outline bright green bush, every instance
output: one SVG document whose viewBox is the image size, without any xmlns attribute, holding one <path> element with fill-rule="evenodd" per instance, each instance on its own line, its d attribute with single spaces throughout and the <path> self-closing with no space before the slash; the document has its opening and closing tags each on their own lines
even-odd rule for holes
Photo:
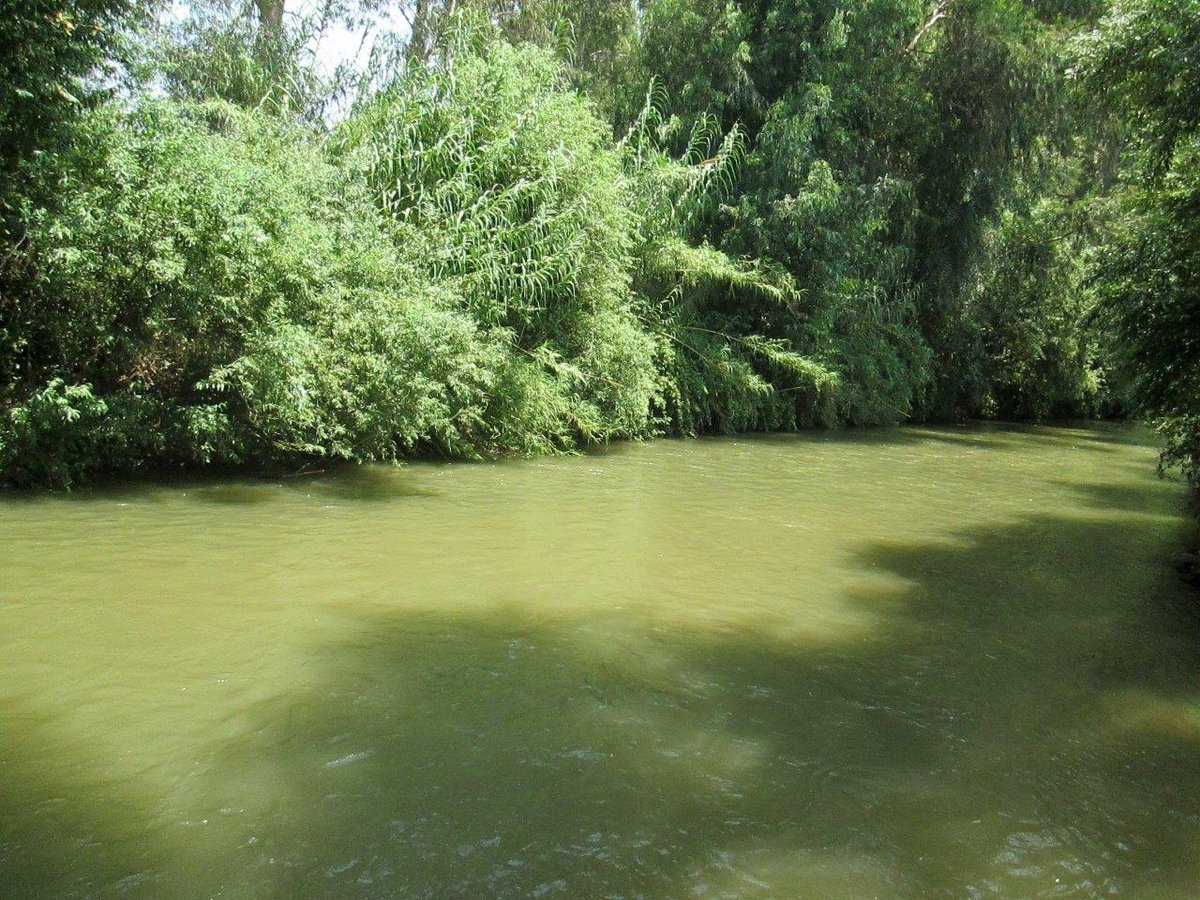
<svg viewBox="0 0 1200 900">
<path fill-rule="evenodd" d="M 284 43 L 263 45 L 254 26 L 221 7 L 156 57 L 170 99 L 136 94 L 82 114 L 55 162 L 56 202 L 20 207 L 20 243 L 0 260 L 0 479 L 59 484 L 142 466 L 275 463 L 313 456 L 382 460 L 413 453 L 473 457 L 572 450 L 594 442 L 672 433 L 900 422 L 913 415 L 994 414 L 1036 418 L 1092 409 L 1101 384 L 1083 302 L 1079 246 L 1057 244 L 1057 221 L 1020 194 L 1045 190 L 1026 155 L 1036 140 L 1047 149 L 1050 42 L 1039 12 L 996 0 L 972 0 L 921 32 L 929 14 L 920 2 L 739 6 L 691 1 L 649 4 L 637 60 L 675 66 L 693 86 L 671 116 L 657 87 L 615 140 L 591 102 L 572 87 L 616 70 L 614 60 L 595 61 L 583 79 L 547 49 L 507 44 L 496 26 L 453 24 L 401 67 L 372 81 L 336 128 L 326 123 L 328 89 Z M 552 45 L 549 12 L 522 5 L 506 24 L 525 23 Z M 625 81 L 600 91 L 610 107 L 628 108 Z M 712 42 L 690 42 L 708 23 L 717 25 Z M 605 43 L 614 52 L 634 38 L 630 31 Z"/>
<path fill-rule="evenodd" d="M 20 440 L 49 442 L 72 472 L 133 468 L 145 462 L 238 462 L 316 453 L 360 459 L 392 457 L 421 443 L 446 452 L 469 452 L 494 436 L 471 434 L 470 418 L 509 365 L 491 335 L 456 308 L 456 296 L 431 286 L 397 254 L 366 190 L 327 158 L 320 141 L 264 117 L 219 104 L 189 105 L 146 101 L 128 115 L 108 107 L 93 117 L 78 152 L 88 159 L 89 182 L 66 195 L 61 209 L 30 224 L 31 259 L 39 277 L 36 302 L 22 314 L 23 353 L 9 362 L 9 429 L 16 429 L 25 408 L 41 425 Z M 20 395 L 42 371 L 68 384 L 87 384 L 96 402 L 76 416 L 60 416 L 64 440 L 50 434 L 54 419 Z M 27 462 L 38 454 L 10 453 L 7 475 L 26 482 L 56 469 Z M 133 398 L 157 411 L 154 420 L 116 416 Z M 121 429 L 131 430 L 119 453 L 102 450 Z"/>
<path fill-rule="evenodd" d="M 643 435 L 659 430 L 684 431 L 777 426 L 797 420 L 796 406 L 807 407 L 834 381 L 824 368 L 791 352 L 784 341 L 755 343 L 744 331 L 723 332 L 719 306 L 761 296 L 780 306 L 795 296 L 789 282 L 755 264 L 740 262 L 695 241 L 697 221 L 738 161 L 739 133 L 718 140 L 713 123 L 704 121 L 681 158 L 667 153 L 674 123 L 663 122 L 650 103 L 622 143 L 614 148 L 607 129 L 584 100 L 566 88 L 563 67 L 547 51 L 481 40 L 478 34 L 460 36 L 448 67 L 407 71 L 341 128 L 338 136 L 348 164 L 373 186 L 380 208 L 394 223 L 397 246 L 433 282 L 451 286 L 477 321 L 512 332 L 516 350 L 539 363 L 543 406 L 561 424 L 543 431 L 550 444 Z M 775 392 L 801 381 L 805 391 Z"/>
<path fill-rule="evenodd" d="M 446 67 L 409 69 L 347 121 L 336 134 L 347 168 L 371 190 L 379 209 L 388 218 L 396 252 L 409 260 L 422 279 L 456 294 L 464 311 L 483 327 L 510 335 L 512 351 L 534 363 L 524 377 L 544 382 L 526 397 L 539 397 L 542 414 L 533 446 L 643 435 L 649 431 L 648 407 L 654 374 L 651 344 L 631 311 L 631 253 L 637 225 L 619 155 L 606 128 L 583 99 L 567 88 L 562 66 L 546 51 L 485 40 L 463 33 Z M 504 402 L 495 409 L 515 410 Z"/>
<path fill-rule="evenodd" d="M 716 176 L 694 154 L 680 161 L 644 142 L 615 144 L 587 103 L 566 86 L 561 67 L 548 52 L 465 35 L 445 66 L 405 71 L 328 139 L 267 109 L 249 110 L 226 103 L 141 99 L 131 108 L 104 106 L 82 122 L 59 206 L 30 216 L 24 264 L 32 276 L 32 294 L 8 323 L 21 345 L 0 363 L 0 463 L 9 482 L 70 483 L 93 473 L 167 465 L 262 463 L 314 455 L 380 460 L 416 452 L 468 456 L 545 452 L 658 432 L 793 425 L 837 380 L 824 367 L 794 353 L 784 340 L 739 331 L 721 306 L 753 294 L 782 305 L 795 297 L 786 279 L 686 240 Z M 720 165 L 732 164 L 733 135 Z"/>
</svg>

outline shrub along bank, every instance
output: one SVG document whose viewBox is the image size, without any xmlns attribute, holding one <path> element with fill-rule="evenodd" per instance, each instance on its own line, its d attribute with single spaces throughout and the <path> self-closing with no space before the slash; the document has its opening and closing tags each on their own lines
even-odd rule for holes
<svg viewBox="0 0 1200 900">
<path fill-rule="evenodd" d="M 334 130 L 320 131 L 260 107 L 147 97 L 103 104 L 84 115 L 56 165 L 62 188 L 54 203 L 27 212 L 18 264 L 6 270 L 0 367 L 0 472 L 11 484 L 69 484 L 95 474 L 157 466 L 262 463 L 314 456 L 376 461 L 418 452 L 461 457 L 544 452 L 672 431 L 772 427 L 819 419 L 832 411 L 839 381 L 828 367 L 765 335 L 724 333 L 720 307 L 746 296 L 783 307 L 798 298 L 788 279 L 757 264 L 735 260 L 693 238 L 690 220 L 719 192 L 723 170 L 736 163 L 736 138 L 717 143 L 715 159 L 663 150 L 650 109 L 623 143 L 566 82 L 562 65 L 546 50 L 512 45 L 466 32 L 441 66 L 410 67 Z"/>
</svg>

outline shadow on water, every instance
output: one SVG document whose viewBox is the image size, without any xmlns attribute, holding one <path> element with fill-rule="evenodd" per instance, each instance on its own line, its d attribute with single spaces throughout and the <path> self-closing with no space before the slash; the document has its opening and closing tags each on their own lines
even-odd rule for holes
<svg viewBox="0 0 1200 900">
<path fill-rule="evenodd" d="M 113 785 L 101 760 L 89 758 L 87 748 L 63 735 L 47 718 L 6 701 L 0 715 L 0 896 L 7 898 L 79 898 L 99 896 L 152 896 L 163 891 L 154 882 L 174 864 L 174 851 L 147 827 L 154 807 L 150 799 L 140 804 L 124 785 Z"/>
<path fill-rule="evenodd" d="M 858 592 L 851 600 L 879 612 L 883 623 L 873 638 L 817 645 L 681 629 L 622 627 L 602 618 L 533 624 L 518 608 L 496 613 L 364 614 L 354 639 L 310 648 L 311 681 L 254 708 L 242 735 L 217 747 L 202 773 L 190 818 L 203 821 L 235 808 L 222 854 L 205 869 L 182 863 L 179 833 L 164 841 L 136 823 L 154 809 L 132 809 L 64 763 L 61 784 L 29 789 L 25 759 L 76 753 L 35 728 L 16 734 L 0 768 L 0 796 L 10 812 L 45 794 L 63 798 L 61 821 L 7 814 L 0 877 L 5 896 L 339 897 L 877 897 L 1190 896 L 1200 871 L 1200 656 L 1195 615 L 1163 562 L 1164 525 L 1124 511 L 1161 508 L 1163 495 L 1149 481 L 1140 502 L 1132 485 L 1102 517 L 1045 516 L 960 532 L 948 543 L 870 543 L 859 550 L 860 567 L 892 576 L 892 588 Z M 797 615 L 803 615 L 805 585 L 797 584 Z"/>
<path fill-rule="evenodd" d="M 863 550 L 862 563 L 903 577 L 911 586 L 898 595 L 862 595 L 857 601 L 885 607 L 891 620 L 885 639 L 823 649 L 665 633 L 614 636 L 589 626 L 525 627 L 519 615 L 368 618 L 355 642 L 314 650 L 317 686 L 268 702 L 255 712 L 256 725 L 214 768 L 231 786 L 264 781 L 279 785 L 268 814 L 248 831 L 242 873 L 255 872 L 253 895 L 283 897 L 679 896 L 892 897 L 1036 896 L 1057 890 L 1070 896 L 1144 895 L 1152 886 L 1183 898 L 1200 873 L 1200 719 L 1178 716 L 1200 700 L 1200 661 L 1191 609 L 1154 599 L 1121 605 L 1121 566 L 1154 564 L 1127 553 L 1137 523 L 1042 518 L 1009 527 L 965 534 L 957 545 L 874 546 Z"/>
<path fill-rule="evenodd" d="M 340 464 L 318 471 L 304 472 L 269 480 L 214 481 L 188 486 L 189 495 L 201 501 L 220 504 L 241 505 L 274 502 L 280 492 L 301 493 L 320 499 L 369 503 L 385 503 L 407 498 L 425 498 L 439 496 L 437 492 L 420 483 L 420 478 L 411 467 L 383 464 Z"/>
<path fill-rule="evenodd" d="M 1116 511 L 1133 514 L 1143 514 L 1147 512 L 1146 489 L 1142 483 L 1147 473 L 1147 469 L 1136 472 L 1131 470 L 1131 476 L 1141 475 L 1140 479 L 1132 476 L 1129 481 L 1117 483 L 1083 483 L 1059 481 L 1053 483 L 1076 494 L 1080 502 L 1094 509 L 1111 512 Z M 1187 500 L 1183 486 L 1176 477 L 1168 476 L 1172 482 L 1178 485 L 1179 492 L 1173 512 L 1181 512 L 1186 508 Z"/>
<path fill-rule="evenodd" d="M 869 427 L 828 430 L 809 430 L 794 433 L 776 432 L 740 434 L 733 440 L 776 445 L 820 443 L 874 444 L 898 446 L 940 443 L 959 449 L 984 451 L 993 454 L 1001 452 L 1028 452 L 1032 446 L 1088 451 L 1109 456 L 1119 452 L 1121 446 L 1157 448 L 1160 443 L 1151 429 L 1131 426 L 1125 423 L 1093 422 L 1068 422 L 1049 425 L 987 421 L 975 421 L 958 424 L 914 425 L 899 427 Z M 705 439 L 726 440 L 731 438 L 711 437 Z"/>
<path fill-rule="evenodd" d="M 149 472 L 140 477 L 123 476 L 63 492 L 0 486 L 0 507 L 49 502 L 151 502 L 167 500 L 178 490 L 202 502 L 234 507 L 265 504 L 275 501 L 280 491 L 309 494 L 319 499 L 379 503 L 405 498 L 436 497 L 440 494 L 423 483 L 420 473 L 441 467 L 471 465 L 466 461 L 420 460 L 396 464 L 359 464 L 338 460 L 319 461 L 290 470 L 266 469 L 259 471 L 214 468 L 201 473 Z M 1156 439 L 1151 430 L 1101 422 L 1078 423 L 1078 428 L 992 422 L 974 422 L 950 425 L 747 433 L 731 437 L 714 435 L 697 438 L 660 439 L 659 444 L 733 441 L 778 446 L 829 444 L 912 446 L 942 443 L 958 449 L 984 451 L 993 454 L 1030 448 L 1031 444 L 1113 454 L 1119 445 L 1157 447 Z M 585 458 L 619 458 L 636 452 L 642 442 L 621 441 L 593 446 L 582 454 Z M 490 466 L 518 462 L 516 458 L 494 461 Z"/>
<path fill-rule="evenodd" d="M 439 493 L 422 483 L 421 473 L 440 464 L 424 462 L 410 465 L 360 464 L 336 462 L 319 469 L 309 469 L 286 473 L 230 474 L 216 472 L 200 475 L 115 480 L 62 492 L 0 488 L 0 506 L 36 503 L 151 502 L 171 500 L 176 494 L 183 493 L 200 502 L 234 507 L 260 505 L 277 501 L 281 493 L 310 495 L 318 499 L 372 503 L 384 503 L 406 498 L 437 497 Z"/>
</svg>

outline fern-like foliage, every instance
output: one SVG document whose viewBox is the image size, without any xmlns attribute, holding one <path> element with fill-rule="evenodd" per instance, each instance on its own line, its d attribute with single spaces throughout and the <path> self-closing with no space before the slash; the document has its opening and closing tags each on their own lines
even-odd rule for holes
<svg viewBox="0 0 1200 900">
<path fill-rule="evenodd" d="M 795 308 L 801 296 L 789 275 L 759 260 L 734 258 L 700 239 L 705 217 L 712 214 L 733 183 L 744 152 L 744 136 L 738 128 L 722 135 L 714 118 L 701 115 L 689 129 L 682 153 L 674 154 L 668 148 L 678 137 L 681 121 L 661 115 L 661 93 L 652 85 L 641 111 L 621 141 L 639 223 L 633 282 L 642 302 L 642 319 L 658 338 L 660 366 L 660 417 L 668 426 L 686 433 L 795 426 L 798 422 L 830 419 L 839 376 L 825 365 L 799 352 L 785 337 L 753 331 L 736 311 L 747 306 L 764 306 L 782 315 Z"/>
</svg>

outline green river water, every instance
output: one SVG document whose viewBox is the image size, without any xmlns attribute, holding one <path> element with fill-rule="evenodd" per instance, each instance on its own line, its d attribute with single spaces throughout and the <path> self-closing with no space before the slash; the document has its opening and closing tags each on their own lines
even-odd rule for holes
<svg viewBox="0 0 1200 900">
<path fill-rule="evenodd" d="M 1200 894 L 1200 636 L 1192 596 L 1170 569 L 1184 530 L 1179 483 L 1156 479 L 1152 436 L 1131 429 L 974 427 L 647 443 L 577 458 L 467 465 L 367 467 L 265 480 L 192 481 L 0 500 L 0 897 L 295 898 L 867 898 L 1076 897 L 1193 898 Z"/>
</svg>

